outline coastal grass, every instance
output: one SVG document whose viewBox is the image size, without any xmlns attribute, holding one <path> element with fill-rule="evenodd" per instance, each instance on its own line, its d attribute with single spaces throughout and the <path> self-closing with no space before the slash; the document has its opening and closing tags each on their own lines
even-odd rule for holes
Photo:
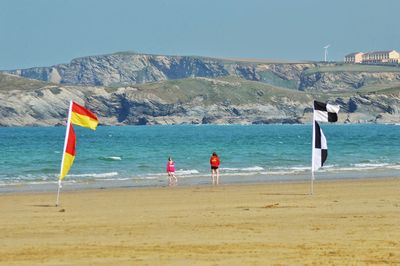
<svg viewBox="0 0 400 266">
<path fill-rule="evenodd" d="M 360 91 L 359 89 L 359 93 L 371 93 L 390 94 L 394 94 L 392 93 L 399 94 L 400 92 L 400 82 L 394 82 L 391 84 L 377 84 L 363 87 Z"/>
<path fill-rule="evenodd" d="M 169 102 L 189 102 L 197 100 L 206 105 L 221 103 L 234 104 L 270 103 L 277 102 L 283 99 L 296 99 L 296 101 L 305 102 L 310 101 L 310 96 L 306 93 L 300 91 L 279 87 L 273 86 L 260 82 L 244 80 L 236 77 L 228 76 L 216 78 L 192 78 L 166 81 L 150 83 L 136 86 L 143 93 L 152 93 Z"/>
<path fill-rule="evenodd" d="M 171 103 L 179 102 L 180 103 L 191 102 L 196 100 L 203 104 L 208 105 L 223 103 L 228 104 L 278 104 L 281 102 L 289 102 L 292 100 L 302 103 L 308 103 L 315 99 L 323 101 L 327 101 L 333 97 L 350 97 L 354 95 L 368 95 L 378 93 L 384 95 L 398 94 L 400 91 L 400 82 L 380 83 L 366 86 L 356 90 L 348 91 L 332 91 L 328 92 L 310 91 L 300 91 L 278 86 L 274 86 L 261 82 L 245 80 L 237 77 L 229 76 L 215 78 L 193 78 L 165 81 L 143 84 L 136 87 L 141 94 L 151 93 Z"/>
<path fill-rule="evenodd" d="M 394 66 L 375 65 L 355 64 L 341 64 L 335 63 L 337 64 L 326 64 L 316 65 L 315 67 L 309 68 L 304 71 L 304 75 L 309 75 L 317 73 L 334 72 L 369 72 L 373 73 L 378 72 L 400 72 L 400 67 Z"/>
<path fill-rule="evenodd" d="M 10 74 L 0 73 L 0 91 L 22 90 L 26 91 L 29 90 L 33 90 L 40 89 L 48 85 L 52 84 L 47 82 L 42 81 L 24 78 Z"/>
</svg>

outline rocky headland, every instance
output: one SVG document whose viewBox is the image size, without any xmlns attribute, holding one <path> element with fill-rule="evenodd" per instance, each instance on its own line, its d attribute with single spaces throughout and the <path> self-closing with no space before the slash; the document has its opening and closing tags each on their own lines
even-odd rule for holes
<svg viewBox="0 0 400 266">
<path fill-rule="evenodd" d="M 52 126 L 65 124 L 69 99 L 84 104 L 98 114 L 101 124 L 108 125 L 183 124 L 233 124 L 284 123 L 310 123 L 312 114 L 312 103 L 314 99 L 341 104 L 340 122 L 351 123 L 399 123 L 400 93 L 400 68 L 385 66 L 348 65 L 333 63 L 280 63 L 257 61 L 247 61 L 181 56 L 148 55 L 132 53 L 117 53 L 109 55 L 85 57 L 72 60 L 71 63 L 45 67 L 4 71 L 0 75 L 0 126 Z"/>
</svg>

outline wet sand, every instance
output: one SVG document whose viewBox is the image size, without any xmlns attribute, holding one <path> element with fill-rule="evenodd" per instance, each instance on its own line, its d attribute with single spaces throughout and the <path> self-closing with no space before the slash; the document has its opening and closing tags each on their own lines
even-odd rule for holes
<svg viewBox="0 0 400 266">
<path fill-rule="evenodd" d="M 61 193 L 61 206 L 54 207 L 56 193 L 24 193 L 0 195 L 0 265 L 203 265 L 259 265 L 328 264 L 335 265 L 400 264 L 400 178 L 382 179 L 327 181 L 315 183 L 315 195 L 309 196 L 309 183 L 274 183 L 250 185 L 234 185 L 130 189 L 102 189 Z"/>
</svg>

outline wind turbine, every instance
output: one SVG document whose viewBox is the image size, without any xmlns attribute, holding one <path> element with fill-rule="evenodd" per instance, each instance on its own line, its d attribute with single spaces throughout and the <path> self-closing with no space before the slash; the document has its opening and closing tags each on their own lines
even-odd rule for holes
<svg viewBox="0 0 400 266">
<path fill-rule="evenodd" d="M 330 46 L 330 44 L 326 45 L 325 47 L 323 47 L 325 50 L 324 57 L 324 61 L 327 62 L 327 58 L 328 50 L 327 50 Z"/>
</svg>

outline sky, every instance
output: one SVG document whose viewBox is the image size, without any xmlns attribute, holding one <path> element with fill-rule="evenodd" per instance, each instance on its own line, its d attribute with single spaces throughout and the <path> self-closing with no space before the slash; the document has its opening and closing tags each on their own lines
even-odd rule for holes
<svg viewBox="0 0 400 266">
<path fill-rule="evenodd" d="M 328 45 L 328 60 L 341 61 L 346 54 L 357 51 L 392 50 L 400 50 L 400 31 L 398 27 L 398 13 L 400 9 L 400 1 L 395 0 L 229 0 L 0 0 L 0 70 L 46 66 L 67 63 L 78 57 L 113 53 L 121 51 L 132 51 L 140 53 L 171 55 L 193 55 L 226 58 L 239 58 L 272 59 L 294 61 L 305 60 L 320 61 L 324 59 L 324 46 Z"/>
</svg>

